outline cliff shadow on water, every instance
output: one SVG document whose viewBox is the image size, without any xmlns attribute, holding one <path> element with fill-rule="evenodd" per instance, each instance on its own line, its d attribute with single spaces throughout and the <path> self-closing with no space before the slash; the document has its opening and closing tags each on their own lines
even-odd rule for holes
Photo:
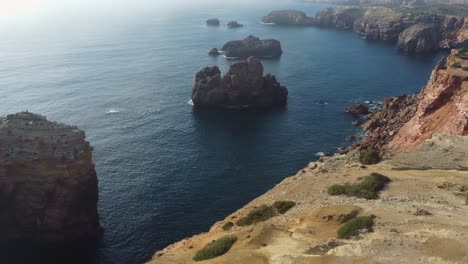
<svg viewBox="0 0 468 264">
<path fill-rule="evenodd" d="M 100 257 L 99 248 L 102 241 L 93 239 L 71 242 L 44 243 L 19 241 L 14 243 L 10 242 L 6 242 L 0 245 L 0 263 L 6 263 L 4 264 L 15 263 L 19 264 L 26 263 L 36 263 L 59 264 L 67 263 L 72 264 L 94 264 L 103 263 L 102 257 Z"/>
</svg>

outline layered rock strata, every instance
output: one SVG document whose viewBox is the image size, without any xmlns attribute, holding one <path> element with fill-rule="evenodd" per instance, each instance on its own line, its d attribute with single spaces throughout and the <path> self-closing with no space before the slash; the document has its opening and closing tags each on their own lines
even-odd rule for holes
<svg viewBox="0 0 468 264">
<path fill-rule="evenodd" d="M 85 133 L 76 127 L 48 121 L 45 117 L 27 112 L 23 112 L 0 118 L 0 225 L 1 241 L 11 243 L 16 241 L 45 242 L 59 242 L 98 238 L 100 230 L 97 208 L 98 194 L 97 178 L 92 159 L 92 148 L 85 138 Z"/>
</svg>

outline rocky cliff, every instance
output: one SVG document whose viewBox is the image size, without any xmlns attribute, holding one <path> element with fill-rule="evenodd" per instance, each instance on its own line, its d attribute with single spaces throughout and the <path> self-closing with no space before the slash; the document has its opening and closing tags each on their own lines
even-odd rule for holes
<svg viewBox="0 0 468 264">
<path fill-rule="evenodd" d="M 453 50 L 450 56 L 441 60 L 431 75 L 429 82 L 419 95 L 416 111 L 409 121 L 404 123 L 402 127 L 397 132 L 386 148 L 389 153 L 396 153 L 406 151 L 418 145 L 435 134 L 460 135 L 468 135 L 468 72 L 462 68 L 468 67 L 468 60 L 455 56 L 459 51 Z"/>
<path fill-rule="evenodd" d="M 97 179 L 92 158 L 92 148 L 85 139 L 85 133 L 76 127 L 48 121 L 45 117 L 27 112 L 23 112 L 0 118 L 0 224 L 1 242 L 27 241 L 34 242 L 54 242 L 71 241 L 96 238 L 99 234 L 100 230 L 97 208 L 98 192 Z"/>
<path fill-rule="evenodd" d="M 217 66 L 204 68 L 196 74 L 194 86 L 192 92 L 192 100 L 195 107 L 210 108 L 239 109 L 240 108 L 257 108 L 280 107 L 286 105 L 288 91 L 286 87 L 280 85 L 275 76 L 268 74 L 263 77 L 263 66 L 259 60 L 253 56 L 244 61 L 235 63 L 231 65 L 228 73 L 222 78 L 221 73 Z"/>
<path fill-rule="evenodd" d="M 304 12 L 296 10 L 279 10 L 277 11 L 273 11 L 266 16 L 262 18 L 262 23 L 270 24 L 283 25 L 300 25 L 304 26 L 313 24 L 313 19 L 312 17 L 308 17 Z"/>
<path fill-rule="evenodd" d="M 459 48 L 463 46 L 467 39 L 468 35 L 468 18 L 461 16 L 452 16 L 428 14 L 417 14 L 405 12 L 394 8 L 382 7 L 348 7 L 339 6 L 328 8 L 317 13 L 314 18 L 314 24 L 319 26 L 332 27 L 342 29 L 352 29 L 362 35 L 364 39 L 385 41 L 397 43 L 397 48 L 402 51 L 407 52 L 429 52 L 441 49 Z"/>
</svg>

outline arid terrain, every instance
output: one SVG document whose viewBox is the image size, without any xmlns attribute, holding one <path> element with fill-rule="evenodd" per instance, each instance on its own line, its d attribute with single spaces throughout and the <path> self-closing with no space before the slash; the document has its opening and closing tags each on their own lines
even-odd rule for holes
<svg viewBox="0 0 468 264">
<path fill-rule="evenodd" d="M 268 192 L 213 226 L 209 232 L 185 239 L 155 254 L 150 263 L 192 263 L 194 254 L 211 241 L 227 235 L 235 235 L 238 239 L 229 252 L 220 257 L 205 261 L 203 263 L 381 263 L 468 263 L 468 195 L 468 156 L 459 154 L 468 148 L 468 137 L 450 136 L 436 136 L 409 152 L 371 166 L 360 166 L 356 152 L 336 156 L 313 163 L 293 176 L 286 179 Z M 380 198 L 373 200 L 343 196 L 332 196 L 327 193 L 327 188 L 334 184 L 351 183 L 371 173 L 379 173 L 390 178 L 391 182 L 380 194 Z M 229 231 L 223 231 L 222 226 L 228 222 L 234 222 L 246 215 L 251 209 L 280 200 L 291 200 L 297 203 L 289 212 L 252 226 L 239 227 L 235 226 Z M 346 220 L 357 215 L 375 215 L 375 224 L 371 232 L 366 231 L 351 239 L 337 239 L 337 230 Z"/>
</svg>

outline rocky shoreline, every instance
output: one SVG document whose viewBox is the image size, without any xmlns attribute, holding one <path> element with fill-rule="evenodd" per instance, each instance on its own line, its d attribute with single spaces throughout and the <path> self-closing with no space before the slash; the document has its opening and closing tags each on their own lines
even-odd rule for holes
<svg viewBox="0 0 468 264">
<path fill-rule="evenodd" d="M 333 6 L 318 12 L 314 17 L 308 17 L 304 12 L 293 10 L 272 11 L 269 15 L 262 18 L 262 22 L 283 25 L 306 26 L 315 26 L 328 27 L 340 29 L 351 30 L 361 34 L 364 39 L 371 40 L 384 41 L 395 43 L 396 47 L 399 51 L 410 53 L 419 53 L 432 52 L 443 49 L 448 49 L 468 47 L 468 18 L 463 16 L 427 14 L 417 14 L 404 12 L 395 8 L 380 6 Z"/>
</svg>

